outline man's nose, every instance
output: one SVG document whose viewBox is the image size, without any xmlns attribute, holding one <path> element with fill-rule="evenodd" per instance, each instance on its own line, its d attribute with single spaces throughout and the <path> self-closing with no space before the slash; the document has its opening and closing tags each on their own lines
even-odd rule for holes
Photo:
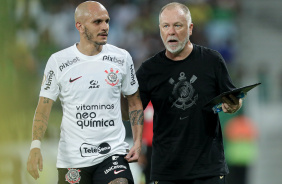
<svg viewBox="0 0 282 184">
<path fill-rule="evenodd" d="M 171 35 L 175 35 L 175 30 L 174 26 L 171 26 L 168 31 L 168 34 Z"/>
<path fill-rule="evenodd" d="M 104 30 L 108 31 L 109 29 L 109 24 L 107 22 L 103 22 L 101 28 Z"/>
</svg>

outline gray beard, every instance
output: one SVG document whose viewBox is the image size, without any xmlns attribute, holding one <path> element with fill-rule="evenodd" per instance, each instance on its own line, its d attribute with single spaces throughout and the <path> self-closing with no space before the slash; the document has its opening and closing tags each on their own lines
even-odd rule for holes
<svg viewBox="0 0 282 184">
<path fill-rule="evenodd" d="M 189 36 L 187 37 L 186 38 L 183 42 L 178 45 L 176 49 L 172 49 L 168 46 L 165 44 L 166 49 L 173 54 L 177 54 L 181 52 L 184 48 L 186 44 L 187 44 L 189 40 Z"/>
</svg>

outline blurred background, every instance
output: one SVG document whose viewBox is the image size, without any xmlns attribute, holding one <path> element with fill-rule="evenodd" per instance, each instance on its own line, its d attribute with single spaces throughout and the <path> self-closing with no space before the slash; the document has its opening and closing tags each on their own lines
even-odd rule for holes
<svg viewBox="0 0 282 184">
<path fill-rule="evenodd" d="M 244 106 L 240 111 L 232 115 L 220 114 L 225 140 L 225 153 L 231 172 L 228 178 L 230 183 L 245 184 L 282 184 L 282 178 L 282 124 L 281 119 L 282 105 L 282 20 L 282 0 L 247 0 L 178 0 L 190 8 L 194 25 L 193 34 L 191 38 L 192 43 L 203 45 L 219 51 L 225 59 L 234 84 L 238 87 L 259 82 L 263 84 L 251 91 L 244 101 Z M 31 140 L 32 121 L 37 102 L 45 65 L 51 54 L 62 49 L 70 46 L 79 41 L 79 35 L 74 25 L 74 8 L 83 1 L 79 0 L 1 0 L 0 9 L 0 38 L 1 42 L 0 67 L 0 176 L 0 183 L 11 184 L 44 184 L 57 183 L 56 158 L 62 112 L 59 99 L 54 105 L 51 114 L 47 131 L 42 144 L 42 152 L 44 159 L 44 168 L 37 182 L 27 173 L 26 166 Z M 100 1 L 107 9 L 111 17 L 108 43 L 127 49 L 132 56 L 137 70 L 143 61 L 164 49 L 159 33 L 158 22 L 158 14 L 162 6 L 173 1 L 161 0 L 114 0 L 110 1 Z M 144 138 L 144 154 L 138 163 L 131 164 L 136 184 L 146 184 L 144 171 L 149 162 L 148 156 L 150 149 L 150 135 Z M 148 109 L 145 115 L 146 121 L 146 132 L 150 131 L 152 109 Z M 129 123 L 124 121 L 127 131 L 127 139 L 131 143 L 131 132 Z"/>
</svg>

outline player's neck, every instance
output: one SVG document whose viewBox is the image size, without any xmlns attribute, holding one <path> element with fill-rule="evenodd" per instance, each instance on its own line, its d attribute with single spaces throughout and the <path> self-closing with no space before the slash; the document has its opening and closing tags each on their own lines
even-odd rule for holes
<svg viewBox="0 0 282 184">
<path fill-rule="evenodd" d="M 193 45 L 189 40 L 188 42 L 181 52 L 177 53 L 172 53 L 167 50 L 166 51 L 165 55 L 170 59 L 174 61 L 178 61 L 183 60 L 188 57 L 191 53 L 193 49 Z"/>
<path fill-rule="evenodd" d="M 83 54 L 89 56 L 93 56 L 98 54 L 102 51 L 103 45 L 99 45 L 91 43 L 86 43 L 82 41 L 81 41 L 76 45 L 78 50 Z"/>
</svg>

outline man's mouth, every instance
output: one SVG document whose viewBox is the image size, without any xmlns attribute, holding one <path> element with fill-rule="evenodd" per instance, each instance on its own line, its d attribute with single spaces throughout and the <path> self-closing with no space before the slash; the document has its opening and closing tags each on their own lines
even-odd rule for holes
<svg viewBox="0 0 282 184">
<path fill-rule="evenodd" d="M 108 34 L 106 33 L 99 33 L 98 36 L 108 36 Z"/>
<path fill-rule="evenodd" d="M 178 44 L 178 40 L 174 39 L 171 39 L 166 42 L 170 45 L 177 45 Z"/>
<path fill-rule="evenodd" d="M 172 39 L 167 41 L 170 43 L 175 43 L 179 41 L 177 40 Z"/>
</svg>

